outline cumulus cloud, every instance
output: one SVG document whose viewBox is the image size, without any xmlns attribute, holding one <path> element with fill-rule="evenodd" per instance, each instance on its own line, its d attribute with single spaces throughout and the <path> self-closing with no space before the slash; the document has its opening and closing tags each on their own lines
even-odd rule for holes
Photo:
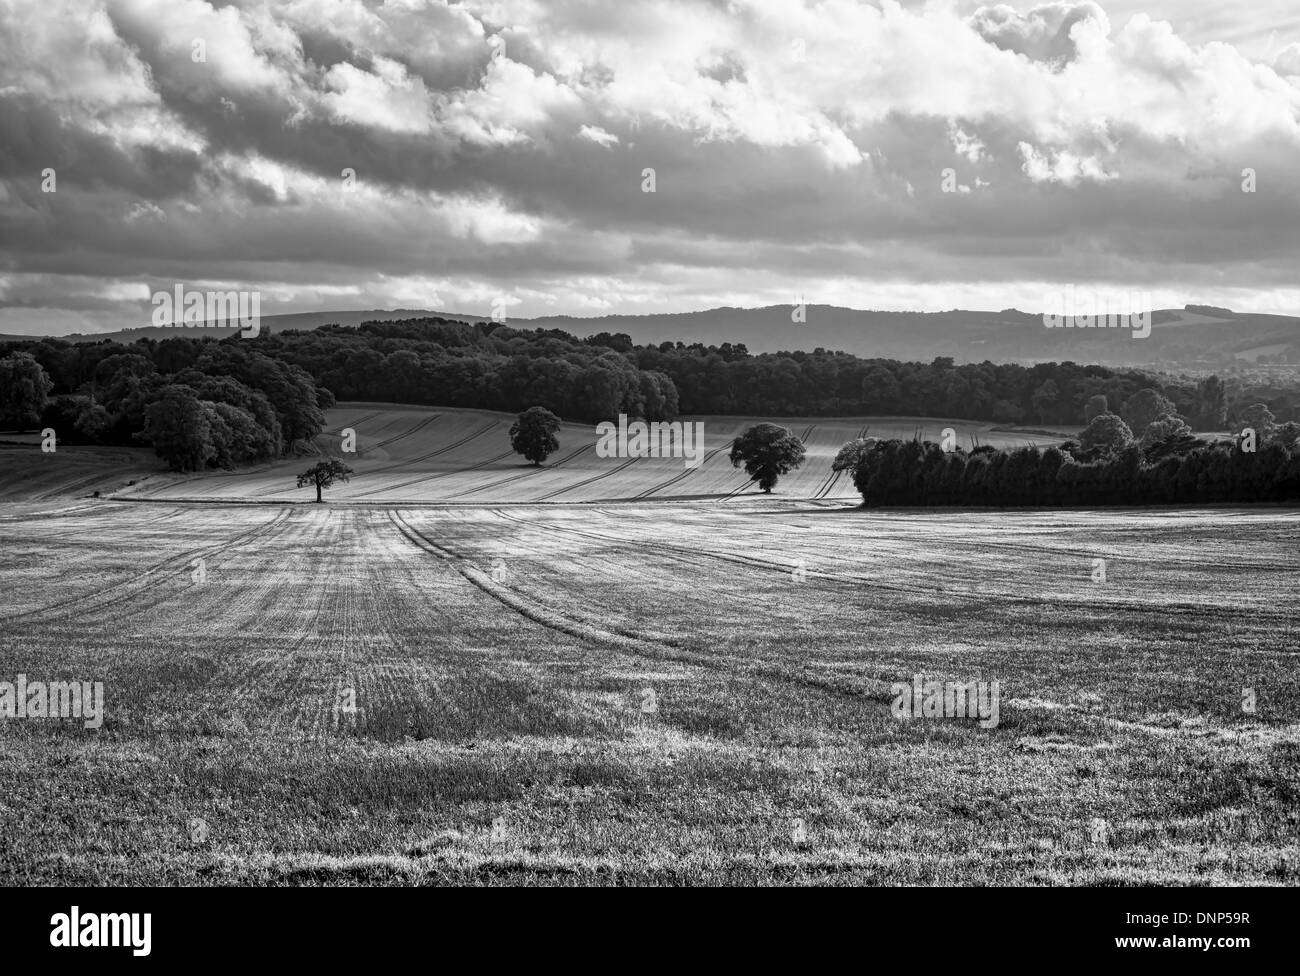
<svg viewBox="0 0 1300 976">
<path fill-rule="evenodd" d="M 982 7 L 972 15 L 970 23 L 977 34 L 998 48 L 1024 55 L 1030 59 L 1059 67 L 1074 59 L 1078 50 L 1072 34 L 1076 25 L 1090 20 L 1103 35 L 1109 33 L 1109 21 L 1103 9 L 1095 3 L 1086 1 L 1079 3 L 1057 2 L 1036 6 L 1023 15 L 1008 5 Z"/>
<path fill-rule="evenodd" d="M 0 296 L 5 325 L 29 309 L 36 328 L 94 318 L 106 325 L 138 324 L 132 297 L 114 282 L 219 279 L 258 287 L 294 306 L 479 302 L 506 291 L 518 300 L 517 314 L 757 303 L 805 284 L 871 304 L 873 294 L 975 294 L 1006 284 L 1096 276 L 1158 286 L 1203 278 L 1284 294 L 1299 254 L 1293 229 L 1300 210 L 1300 44 L 1250 57 L 1232 43 L 1189 39 L 1159 15 L 1180 10 L 1131 0 L 982 7 L 963 17 L 946 4 L 647 0 L 635 5 L 426 0 L 377 5 L 356 0 L 0 0 L 0 257 L 10 285 Z M 1258 194 L 1241 193 L 1242 168 L 1258 171 Z M 943 193 L 941 173 L 951 166 L 962 192 Z M 57 172 L 57 193 L 42 191 L 40 173 Z M 656 192 L 642 193 L 643 169 L 656 170 Z"/>
</svg>

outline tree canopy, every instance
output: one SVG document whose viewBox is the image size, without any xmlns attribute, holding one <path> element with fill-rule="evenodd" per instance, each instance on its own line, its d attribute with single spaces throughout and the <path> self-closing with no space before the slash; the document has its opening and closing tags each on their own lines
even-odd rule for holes
<svg viewBox="0 0 1300 976">
<path fill-rule="evenodd" d="M 744 464 L 746 472 L 759 486 L 763 492 L 770 493 L 780 476 L 799 467 L 805 458 L 805 446 L 788 428 L 769 423 L 762 423 L 751 427 L 734 440 L 729 456 L 734 468 Z"/>
<path fill-rule="evenodd" d="M 560 429 L 561 419 L 541 406 L 534 406 L 521 413 L 510 429 L 509 434 L 513 450 L 537 466 L 560 447 L 556 435 Z"/>
<path fill-rule="evenodd" d="M 314 486 L 316 490 L 316 503 L 322 503 L 322 490 L 330 487 L 337 481 L 348 482 L 354 470 L 337 458 L 332 458 L 319 462 L 297 476 L 297 487 Z"/>
</svg>

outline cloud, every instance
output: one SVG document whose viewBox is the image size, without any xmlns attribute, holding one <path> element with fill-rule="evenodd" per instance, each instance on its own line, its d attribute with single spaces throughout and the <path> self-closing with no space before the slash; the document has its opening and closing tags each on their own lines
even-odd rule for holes
<svg viewBox="0 0 1300 976">
<path fill-rule="evenodd" d="M 1109 21 L 1103 9 L 1094 2 L 1069 3 L 1059 2 L 1039 5 L 1022 15 L 1009 5 L 999 5 L 979 8 L 970 18 L 971 26 L 979 36 L 1000 49 L 1023 55 L 1031 60 L 1059 67 L 1074 59 L 1079 52 L 1072 35 L 1075 25 L 1091 20 L 1102 35 L 1109 34 Z"/>
<path fill-rule="evenodd" d="M 981 295 L 963 285 L 1102 277 L 1148 285 L 1195 280 L 1282 293 L 1300 253 L 1293 229 L 1300 212 L 1300 45 L 1284 47 L 1258 62 L 1228 43 L 1193 42 L 1160 17 L 1092 2 L 982 7 L 963 17 L 948 5 L 806 0 L 605 4 L 414 0 L 376 5 L 356 0 L 0 0 L 0 266 L 23 283 L 0 302 L 41 312 L 42 323 L 138 314 L 128 297 L 67 282 L 218 279 L 258 286 L 296 306 L 341 298 L 393 307 L 396 294 L 435 296 L 449 304 L 507 291 L 520 297 L 519 314 L 763 298 L 807 281 L 869 301 L 875 287 L 913 285 L 919 304 L 938 292 Z M 941 172 L 951 166 L 968 192 L 943 193 Z M 1257 170 L 1259 193 L 1241 193 L 1242 168 Z M 58 192 L 42 193 L 39 173 L 56 169 Z M 641 192 L 644 168 L 656 170 L 656 193 Z"/>
<path fill-rule="evenodd" d="M 579 136 L 604 147 L 611 147 L 618 144 L 619 140 L 618 136 L 608 132 L 598 126 L 584 125 L 579 130 Z"/>
</svg>

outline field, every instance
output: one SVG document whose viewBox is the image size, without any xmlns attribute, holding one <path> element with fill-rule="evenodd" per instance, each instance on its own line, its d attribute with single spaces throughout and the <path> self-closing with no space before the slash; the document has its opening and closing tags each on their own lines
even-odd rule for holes
<svg viewBox="0 0 1300 976">
<path fill-rule="evenodd" d="M 405 501 L 461 503 L 574 502 L 675 499 L 759 493 L 742 470 L 732 467 L 727 457 L 732 439 L 761 418 L 721 417 L 690 418 L 704 424 L 706 456 L 698 468 L 688 468 L 681 458 L 598 458 L 594 426 L 565 424 L 559 434 L 560 450 L 538 470 L 512 452 L 508 434 L 514 415 L 482 411 L 371 404 L 347 404 L 327 414 L 327 432 L 318 439 L 319 451 L 342 455 L 357 473 L 350 483 L 331 489 L 330 500 L 366 503 Z M 44 456 L 33 453 L 39 439 L 32 435 L 27 446 L 0 446 L 0 464 L 13 459 L 0 474 L 0 500 L 85 495 L 96 489 L 135 500 L 252 500 L 280 502 L 314 500 L 313 490 L 295 488 L 295 475 L 308 465 L 300 458 L 235 472 L 185 476 L 164 473 L 157 459 L 147 450 L 65 447 Z M 804 440 L 808 457 L 802 467 L 780 481 L 782 497 L 857 499 L 850 479 L 829 469 L 837 449 L 866 430 L 873 436 L 911 438 L 918 433 L 937 442 L 945 425 L 952 427 L 961 446 L 1051 443 L 1060 440 L 1035 434 L 994 431 L 989 425 L 957 420 L 867 417 L 779 419 Z M 342 454 L 340 432 L 348 427 L 356 432 L 355 454 Z"/>
<path fill-rule="evenodd" d="M 329 491 L 327 506 L 255 503 L 308 500 L 307 489 L 279 492 L 302 459 L 261 472 L 182 478 L 151 473 L 111 501 L 36 479 L 27 500 L 0 503 L 0 680 L 102 680 L 108 717 L 97 731 L 76 720 L 0 719 L 0 775 L 15 786 L 0 798 L 0 883 L 539 884 L 1296 884 L 1300 851 L 1300 643 L 1294 630 L 1300 563 L 1300 514 L 1286 510 L 995 512 L 859 510 L 820 462 L 761 498 L 717 458 L 680 481 L 681 462 L 645 459 L 606 476 L 585 439 L 561 436 L 564 464 L 537 472 L 478 444 L 494 415 L 371 407 L 332 413 L 331 428 L 370 425 L 352 484 Z M 999 722 L 893 716 L 891 683 L 928 678 L 1000 682 Z M 857 431 L 828 422 L 810 438 L 824 458 Z M 709 449 L 728 435 L 719 419 Z"/>
</svg>

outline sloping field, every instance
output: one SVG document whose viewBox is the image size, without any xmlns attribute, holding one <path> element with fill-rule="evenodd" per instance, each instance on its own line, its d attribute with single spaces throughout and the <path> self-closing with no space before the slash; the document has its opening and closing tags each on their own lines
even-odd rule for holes
<svg viewBox="0 0 1300 976">
<path fill-rule="evenodd" d="M 90 446 L 56 446 L 55 452 L 41 452 L 39 436 L 6 435 L 13 440 L 0 445 L 0 502 L 90 497 L 97 490 L 104 494 L 127 488 L 129 481 L 144 478 L 160 470 L 160 462 L 151 449 Z"/>
<path fill-rule="evenodd" d="M 515 418 L 507 413 L 373 404 L 346 404 L 328 413 L 328 432 L 317 441 L 322 452 L 339 453 L 341 430 L 351 428 L 357 432 L 356 455 L 343 455 L 357 472 L 351 482 L 328 491 L 331 502 L 442 502 L 476 504 L 674 499 L 701 497 L 729 498 L 758 492 L 743 471 L 732 467 L 727 457 L 732 440 L 750 425 L 769 418 L 703 417 L 705 436 L 705 459 L 693 469 L 680 458 L 598 458 L 594 426 L 566 424 L 559 435 L 560 450 L 538 469 L 511 451 L 508 432 Z M 917 434 L 938 442 L 943 426 L 953 426 L 960 444 L 968 448 L 977 442 L 996 445 L 1056 442 L 1052 437 L 992 431 L 989 426 L 970 422 L 907 418 L 777 419 L 804 439 L 808 453 L 803 467 L 780 480 L 776 494 L 788 498 L 856 499 L 851 479 L 831 473 L 830 465 L 840 446 L 867 431 L 874 436 L 911 438 Z M 145 482 L 119 492 L 122 498 L 162 500 L 246 500 L 313 501 L 314 490 L 296 488 L 296 474 L 311 462 L 298 458 L 256 468 L 185 476 L 156 473 Z"/>
<path fill-rule="evenodd" d="M 46 502 L 0 506 L 0 680 L 102 680 L 109 717 L 97 732 L 74 720 L 0 720 L 0 776 L 24 788 L 0 799 L 0 883 L 637 883 L 1296 884 L 1300 838 L 1300 704 L 1295 583 L 1300 577 L 1300 516 L 1286 512 L 862 513 L 834 503 L 717 502 L 416 508 Z M 914 677 L 1000 682 L 998 722 L 892 716 L 890 685 Z"/>
</svg>

